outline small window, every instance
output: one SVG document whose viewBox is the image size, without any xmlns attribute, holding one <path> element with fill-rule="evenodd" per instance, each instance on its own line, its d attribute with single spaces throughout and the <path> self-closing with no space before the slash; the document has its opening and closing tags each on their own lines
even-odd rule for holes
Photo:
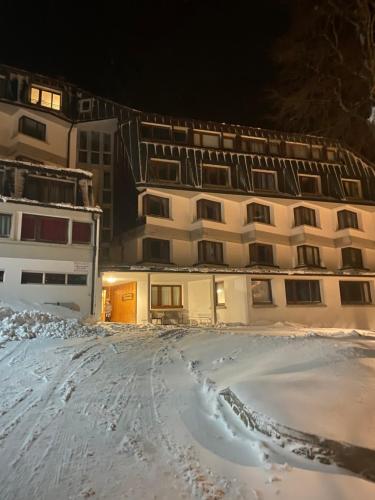
<svg viewBox="0 0 375 500">
<path fill-rule="evenodd" d="M 103 164 L 106 165 L 111 165 L 112 151 L 112 147 L 111 142 L 112 144 L 112 138 L 111 134 L 105 133 L 103 133 Z"/>
<path fill-rule="evenodd" d="M 67 277 L 67 284 L 70 285 L 87 285 L 87 275 L 81 274 L 68 274 Z"/>
<path fill-rule="evenodd" d="M 185 144 L 187 141 L 187 131 L 183 129 L 173 129 L 173 138 L 176 143 Z"/>
<path fill-rule="evenodd" d="M 304 175 L 300 175 L 298 176 L 300 185 L 301 192 L 302 194 L 306 194 L 315 195 L 320 194 L 321 190 L 320 189 L 320 178 L 317 176 Z"/>
<path fill-rule="evenodd" d="M 294 209 L 294 220 L 295 226 L 306 225 L 317 227 L 316 218 L 316 214 L 314 209 L 312 209 L 305 207 L 297 207 L 295 208 Z"/>
<path fill-rule="evenodd" d="M 11 224 L 11 215 L 9 214 L 0 214 L 0 237 L 3 238 L 7 238 L 10 236 Z"/>
<path fill-rule="evenodd" d="M 144 238 L 143 241 L 143 260 L 151 262 L 170 263 L 170 244 L 169 240 L 158 239 L 154 238 Z"/>
<path fill-rule="evenodd" d="M 203 176 L 202 182 L 203 180 L 203 186 L 223 186 L 225 187 L 230 185 L 230 181 L 229 168 L 227 167 L 220 167 L 205 165 L 203 165 L 202 178 Z"/>
<path fill-rule="evenodd" d="M 198 259 L 199 263 L 206 264 L 215 264 L 222 265 L 224 261 L 223 260 L 223 244 L 218 242 L 208 241 L 198 241 Z"/>
<path fill-rule="evenodd" d="M 256 222 L 259 223 L 270 224 L 270 207 L 268 206 L 256 203 L 251 203 L 247 205 L 247 222 L 252 223 Z"/>
<path fill-rule="evenodd" d="M 253 171 L 254 189 L 258 191 L 268 191 L 273 192 L 277 191 L 276 177 L 275 172 Z"/>
<path fill-rule="evenodd" d="M 195 131 L 194 132 L 194 145 L 198 146 L 202 146 L 212 148 L 219 148 L 220 146 L 220 138 L 221 138 L 220 134 L 211 133 L 206 133 Z"/>
<path fill-rule="evenodd" d="M 358 217 L 356 213 L 348 210 L 342 210 L 337 213 L 338 219 L 338 227 L 339 229 L 350 228 L 358 229 L 359 228 L 358 223 Z"/>
<path fill-rule="evenodd" d="M 210 200 L 202 199 L 197 201 L 197 219 L 204 219 L 216 221 L 221 222 L 221 204 Z"/>
<path fill-rule="evenodd" d="M 171 131 L 170 127 L 165 127 L 157 126 L 153 128 L 153 135 L 154 139 L 159 140 L 166 141 L 170 141 L 170 137 Z"/>
<path fill-rule="evenodd" d="M 312 158 L 315 160 L 321 160 L 323 155 L 322 154 L 323 150 L 322 146 L 320 146 L 312 145 L 311 152 L 312 154 Z"/>
<path fill-rule="evenodd" d="M 73 221 L 72 226 L 72 243 L 83 244 L 87 244 L 91 243 L 91 225 L 90 223 L 78 222 Z"/>
<path fill-rule="evenodd" d="M 42 123 L 32 119 L 25 116 L 22 116 L 19 120 L 19 132 L 37 139 L 44 141 L 46 140 L 46 125 Z"/>
<path fill-rule="evenodd" d="M 100 133 L 95 131 L 91 131 L 91 164 L 99 164 L 100 162 Z"/>
<path fill-rule="evenodd" d="M 297 247 L 298 262 L 298 266 L 320 267 L 320 255 L 319 248 L 314 246 L 302 245 Z"/>
<path fill-rule="evenodd" d="M 266 142 L 264 139 L 260 139 L 247 137 L 242 137 L 241 140 L 241 147 L 242 151 L 252 153 L 264 154 L 266 150 Z"/>
<path fill-rule="evenodd" d="M 93 100 L 89 98 L 85 98 L 87 99 L 80 99 L 79 102 L 79 109 L 81 113 L 83 113 L 90 112 L 92 108 L 92 104 Z"/>
<path fill-rule="evenodd" d="M 225 306 L 225 293 L 224 282 L 222 281 L 218 282 L 215 282 L 215 293 L 216 305 L 219 306 Z"/>
<path fill-rule="evenodd" d="M 226 149 L 234 149 L 234 137 L 232 136 L 228 136 L 224 135 L 223 138 L 223 148 Z"/>
<path fill-rule="evenodd" d="M 109 172 L 103 172 L 103 189 L 111 189 L 111 173 Z"/>
<path fill-rule="evenodd" d="M 101 239 L 103 243 L 109 243 L 111 240 L 111 230 L 109 229 L 102 229 L 101 234 Z"/>
<path fill-rule="evenodd" d="M 288 305 L 299 304 L 310 304 L 321 303 L 320 285 L 318 280 L 285 280 L 286 300 Z"/>
<path fill-rule="evenodd" d="M 370 283 L 362 281 L 339 281 L 340 290 L 341 304 L 344 305 L 360 305 L 371 304 L 372 300 L 370 288 Z"/>
<path fill-rule="evenodd" d="M 4 271 L 2 270 L 0 270 L 0 282 L 4 282 Z"/>
<path fill-rule="evenodd" d="M 250 265 L 273 265 L 274 263 L 273 254 L 273 250 L 272 245 L 256 243 L 249 244 Z"/>
<path fill-rule="evenodd" d="M 143 215 L 148 215 L 152 216 L 168 218 L 169 216 L 169 199 L 167 198 L 151 195 L 145 195 L 143 198 Z"/>
<path fill-rule="evenodd" d="M 360 180 L 356 180 L 342 179 L 342 183 L 345 195 L 346 198 L 351 199 L 359 199 L 362 197 L 361 188 L 361 182 Z"/>
<path fill-rule="evenodd" d="M 59 180 L 52 180 L 51 178 L 28 175 L 25 180 L 24 193 L 24 197 L 30 199 L 39 201 L 45 203 L 67 203 L 74 204 L 75 200 L 75 184 L 74 182 Z"/>
<path fill-rule="evenodd" d="M 21 277 L 21 284 L 42 284 L 43 282 L 43 273 L 29 272 L 22 272 Z"/>
<path fill-rule="evenodd" d="M 110 228 L 111 226 L 111 209 L 109 208 L 103 208 L 102 223 L 103 227 L 106 228 Z"/>
<path fill-rule="evenodd" d="M 152 159 L 149 164 L 149 178 L 150 182 L 175 183 L 179 182 L 179 176 L 180 164 L 177 162 L 171 162 Z"/>
<path fill-rule="evenodd" d="M 44 107 L 59 111 L 61 108 L 61 93 L 56 91 L 48 90 L 32 86 L 30 96 L 30 102 L 33 104 L 38 104 Z"/>
<path fill-rule="evenodd" d="M 299 143 L 292 143 L 286 142 L 285 146 L 286 148 L 286 155 L 293 158 L 299 158 L 303 159 L 309 157 L 309 147 L 307 144 Z"/>
<path fill-rule="evenodd" d="M 264 279 L 259 280 L 251 280 L 252 300 L 254 305 L 259 305 L 272 304 L 273 302 L 272 298 L 271 281 Z"/>
<path fill-rule="evenodd" d="M 79 131 L 79 144 L 78 161 L 82 163 L 88 163 L 88 133 L 85 131 Z"/>
<path fill-rule="evenodd" d="M 336 149 L 332 148 L 327 148 L 326 150 L 327 160 L 332 162 L 337 160 L 337 154 Z"/>
<path fill-rule="evenodd" d="M 26 214 L 22 214 L 21 240 L 25 241 L 30 240 L 34 241 L 56 243 L 65 244 L 68 240 L 68 219 L 64 219 L 55 217 L 48 217 Z"/>
<path fill-rule="evenodd" d="M 278 141 L 270 140 L 269 143 L 269 153 L 273 155 L 278 155 L 280 152 L 280 142 Z"/>
<path fill-rule="evenodd" d="M 152 132 L 152 128 L 150 125 L 142 124 L 140 130 L 142 139 L 152 139 L 153 135 Z"/>
<path fill-rule="evenodd" d="M 342 248 L 341 253 L 342 251 L 342 267 L 345 268 L 359 269 L 363 269 L 363 264 L 362 253 L 361 249 L 360 249 L 349 247 L 345 248 Z"/>
<path fill-rule="evenodd" d="M 107 204 L 111 204 L 112 199 L 112 195 L 110 190 L 103 190 L 102 193 L 102 203 Z"/>
<path fill-rule="evenodd" d="M 45 273 L 45 284 L 60 285 L 64 285 L 65 283 L 66 276 L 65 274 L 57 273 Z"/>
<path fill-rule="evenodd" d="M 182 289 L 181 285 L 151 285 L 151 308 L 182 308 Z"/>
</svg>

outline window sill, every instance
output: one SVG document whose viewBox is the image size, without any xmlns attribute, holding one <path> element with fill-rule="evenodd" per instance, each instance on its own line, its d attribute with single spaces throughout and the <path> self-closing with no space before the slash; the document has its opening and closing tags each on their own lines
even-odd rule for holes
<svg viewBox="0 0 375 500">
<path fill-rule="evenodd" d="M 140 217 L 150 217 L 160 219 L 168 220 L 173 221 L 174 219 L 168 216 L 168 217 L 163 216 L 159 215 L 148 214 L 144 214 L 144 215 Z M 147 223 L 147 221 L 144 222 Z"/>
<path fill-rule="evenodd" d="M 312 269 L 313 270 L 317 269 L 321 270 L 325 270 L 328 268 L 324 266 L 314 265 L 298 265 L 297 267 L 296 265 L 294 269 L 304 269 L 308 270 Z"/>
<path fill-rule="evenodd" d="M 224 304 L 216 304 L 216 309 L 227 309 L 227 306 Z"/>
<path fill-rule="evenodd" d="M 228 267 L 228 264 L 220 263 L 213 263 L 199 262 L 192 265 L 194 266 L 201 267 L 205 266 L 206 267 L 218 267 L 216 266 L 224 267 Z"/>
<path fill-rule="evenodd" d="M 197 218 L 192 221 L 193 224 L 197 222 L 205 221 L 218 223 L 221 224 L 226 224 L 226 222 L 222 220 L 213 219 L 201 217 L 202 218 Z"/>
<path fill-rule="evenodd" d="M 351 267 L 347 266 L 349 267 L 343 267 L 338 269 L 338 271 L 348 271 L 361 272 L 365 271 L 366 272 L 370 271 L 370 269 L 361 267 Z"/>
<path fill-rule="evenodd" d="M 251 305 L 255 308 L 276 308 L 277 306 L 276 304 L 270 303 L 271 304 L 263 303 L 265 304 L 258 303 L 254 303 Z"/>
<path fill-rule="evenodd" d="M 286 306 L 289 307 L 295 307 L 299 308 L 304 307 L 327 307 L 327 305 L 322 303 L 310 303 L 292 304 L 288 304 L 287 302 Z"/>
<path fill-rule="evenodd" d="M 244 267 L 249 268 L 257 268 L 255 267 L 266 268 L 278 269 L 281 267 L 279 266 L 274 264 L 258 263 L 252 263 Z"/>
<path fill-rule="evenodd" d="M 342 307 L 375 307 L 375 304 L 372 303 L 368 304 L 357 303 L 354 303 L 350 304 L 341 304 Z"/>
<path fill-rule="evenodd" d="M 292 226 L 292 230 L 293 229 L 301 227 L 305 227 L 305 226 L 309 228 L 313 228 L 317 229 L 322 230 L 322 227 L 317 225 L 303 224 L 298 224 L 300 225 L 296 225 Z"/>
<path fill-rule="evenodd" d="M 261 224 L 265 226 L 276 227 L 276 225 L 275 224 L 261 221 L 249 221 L 244 224 L 244 226 L 254 225 L 257 224 Z"/>
</svg>

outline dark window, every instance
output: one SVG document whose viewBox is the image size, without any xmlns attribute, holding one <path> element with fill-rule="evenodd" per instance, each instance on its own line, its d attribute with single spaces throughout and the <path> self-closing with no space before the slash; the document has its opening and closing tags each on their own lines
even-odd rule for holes
<svg viewBox="0 0 375 500">
<path fill-rule="evenodd" d="M 147 125 L 141 125 L 141 137 L 144 139 L 152 139 L 152 127 Z"/>
<path fill-rule="evenodd" d="M 353 228 L 358 229 L 358 218 L 356 213 L 348 210 L 343 210 L 338 212 L 338 228 L 340 229 L 349 228 Z"/>
<path fill-rule="evenodd" d="M 0 214 L 0 237 L 5 238 L 9 237 L 10 233 L 11 225 L 11 215 L 9 214 Z"/>
<path fill-rule="evenodd" d="M 68 219 L 57 218 L 53 217 L 46 217 L 34 215 L 23 214 L 22 219 L 21 240 L 31 240 L 43 242 L 62 243 L 67 243 L 68 239 L 67 237 L 68 233 Z"/>
<path fill-rule="evenodd" d="M 110 228 L 111 224 L 111 210 L 108 208 L 104 208 L 103 211 L 102 219 L 102 223 L 103 227 L 108 228 Z"/>
<path fill-rule="evenodd" d="M 0 282 L 3 282 L 4 280 L 4 272 L 2 269 L 0 272 Z"/>
<path fill-rule="evenodd" d="M 186 143 L 187 141 L 187 134 L 185 130 L 173 130 L 173 137 L 175 142 L 180 143 Z"/>
<path fill-rule="evenodd" d="M 22 134 L 28 135 L 37 139 L 45 141 L 46 139 L 46 125 L 42 123 L 24 116 L 19 119 L 19 132 L 24 133 Z"/>
<path fill-rule="evenodd" d="M 182 287 L 179 285 L 152 285 L 151 290 L 151 308 L 182 308 Z"/>
<path fill-rule="evenodd" d="M 223 264 L 223 244 L 218 242 L 206 241 L 198 241 L 198 259 L 199 263 L 210 264 L 219 264 L 219 265 Z"/>
<path fill-rule="evenodd" d="M 73 182 L 57 181 L 41 177 L 28 176 L 25 182 L 24 197 L 46 203 L 69 203 L 74 204 L 75 200 L 74 193 L 75 189 L 75 185 Z"/>
<path fill-rule="evenodd" d="M 175 162 L 170 162 L 154 160 L 151 160 L 149 166 L 149 178 L 151 182 L 171 182 L 175 183 L 179 181 L 179 163 Z"/>
<path fill-rule="evenodd" d="M 143 198 L 143 215 L 148 215 L 169 218 L 169 200 L 170 199 L 151 195 L 145 195 Z"/>
<path fill-rule="evenodd" d="M 255 280 L 251 280 L 252 299 L 254 305 L 261 304 L 273 304 L 272 298 L 271 281 L 266 279 Z"/>
<path fill-rule="evenodd" d="M 66 276 L 65 274 L 57 273 L 46 273 L 45 276 L 45 284 L 51 284 L 60 285 L 64 285 Z"/>
<path fill-rule="evenodd" d="M 253 171 L 254 189 L 261 191 L 273 191 L 273 192 L 277 190 L 276 181 L 276 177 L 274 172 L 265 172 Z"/>
<path fill-rule="evenodd" d="M 247 222 L 250 223 L 257 222 L 266 224 L 270 224 L 270 207 L 268 206 L 256 203 L 252 203 L 247 205 Z"/>
<path fill-rule="evenodd" d="M 319 177 L 311 176 L 299 175 L 299 180 L 301 192 L 303 194 L 310 194 L 315 195 L 320 193 Z"/>
<path fill-rule="evenodd" d="M 202 178 L 203 186 L 230 186 L 229 177 L 229 169 L 226 167 L 217 167 L 204 165 L 202 171 Z"/>
<path fill-rule="evenodd" d="M 266 145 L 266 141 L 261 139 L 242 138 L 241 141 L 241 149 L 246 152 L 255 153 L 259 153 L 261 154 L 265 153 Z"/>
<path fill-rule="evenodd" d="M 285 145 L 286 153 L 288 157 L 301 158 L 308 158 L 309 156 L 309 147 L 307 144 L 297 143 L 292 143 L 286 142 Z"/>
<path fill-rule="evenodd" d="M 72 243 L 90 244 L 91 240 L 91 224 L 89 223 L 77 222 L 73 222 L 72 225 Z"/>
<path fill-rule="evenodd" d="M 363 269 L 362 251 L 360 249 L 348 247 L 346 248 L 342 248 L 341 253 L 342 251 L 342 262 L 343 268 Z"/>
<path fill-rule="evenodd" d="M 273 260 L 273 250 L 272 245 L 264 244 L 254 243 L 249 245 L 250 265 L 273 265 L 274 261 Z"/>
<path fill-rule="evenodd" d="M 221 204 L 218 202 L 216 202 L 209 200 L 202 199 L 197 201 L 197 219 L 205 219 L 217 221 L 221 222 Z"/>
<path fill-rule="evenodd" d="M 43 282 L 43 273 L 29 272 L 22 272 L 21 277 L 21 284 L 42 284 Z"/>
<path fill-rule="evenodd" d="M 102 242 L 107 243 L 109 243 L 111 240 L 111 230 L 107 229 L 103 229 L 101 232 L 101 236 Z"/>
<path fill-rule="evenodd" d="M 361 182 L 358 180 L 342 180 L 342 183 L 346 199 L 347 198 L 356 199 L 360 199 L 361 197 Z"/>
<path fill-rule="evenodd" d="M 170 136 L 171 130 L 169 127 L 154 127 L 153 130 L 153 137 L 155 138 L 153 139 L 165 141 L 164 140 L 168 141 L 170 140 Z"/>
<path fill-rule="evenodd" d="M 108 204 L 110 204 L 112 199 L 111 192 L 112 191 L 104 190 L 102 193 L 102 202 Z"/>
<path fill-rule="evenodd" d="M 294 208 L 294 220 L 295 226 L 306 225 L 313 226 L 317 227 L 316 220 L 316 216 L 315 211 L 316 210 L 305 207 L 298 207 Z"/>
<path fill-rule="evenodd" d="M 298 266 L 303 266 L 320 267 L 320 255 L 318 247 L 305 245 L 297 246 L 298 262 Z"/>
<path fill-rule="evenodd" d="M 103 189 L 111 189 L 111 173 L 109 172 L 103 172 Z"/>
<path fill-rule="evenodd" d="M 341 301 L 342 305 L 351 304 L 355 305 L 362 304 L 371 304 L 372 302 L 370 287 L 369 282 L 357 281 L 339 281 Z"/>
<path fill-rule="evenodd" d="M 86 285 L 87 283 L 87 275 L 81 274 L 68 274 L 67 277 L 67 284 L 70 285 Z"/>
<path fill-rule="evenodd" d="M 104 133 L 103 134 L 103 164 L 106 165 L 110 165 L 111 163 L 111 155 L 112 151 L 111 144 L 111 140 L 112 138 L 110 134 Z"/>
<path fill-rule="evenodd" d="M 169 240 L 156 239 L 152 238 L 144 238 L 143 241 L 143 260 L 152 262 L 169 263 L 170 261 L 170 244 Z"/>
<path fill-rule="evenodd" d="M 285 284 L 286 296 L 287 304 L 300 304 L 321 303 L 320 286 L 318 280 L 285 280 Z"/>
</svg>

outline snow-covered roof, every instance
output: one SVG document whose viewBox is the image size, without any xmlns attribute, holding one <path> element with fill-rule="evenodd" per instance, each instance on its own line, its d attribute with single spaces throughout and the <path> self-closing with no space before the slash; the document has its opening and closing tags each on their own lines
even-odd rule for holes
<svg viewBox="0 0 375 500">
<path fill-rule="evenodd" d="M 99 206 L 93 207 L 88 206 L 88 207 L 70 204 L 71 203 L 55 203 L 51 202 L 51 203 L 40 202 L 36 200 L 32 200 L 27 198 L 21 198 L 9 197 L 0 195 L 0 203 L 13 203 L 30 205 L 51 207 L 52 208 L 68 209 L 69 210 L 90 212 L 102 214 L 102 210 Z"/>
<path fill-rule="evenodd" d="M 47 165 L 25 161 L 20 161 L 20 160 L 0 158 L 0 166 L 6 166 L 36 171 L 40 172 L 51 173 L 56 175 L 60 174 L 65 176 L 86 178 L 91 179 L 93 174 L 90 172 L 81 169 L 75 168 L 70 168 L 62 167 L 51 165 Z"/>
</svg>

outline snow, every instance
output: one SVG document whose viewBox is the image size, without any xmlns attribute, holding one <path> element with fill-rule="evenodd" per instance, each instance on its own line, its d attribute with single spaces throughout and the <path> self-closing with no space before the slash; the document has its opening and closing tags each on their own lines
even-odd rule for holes
<svg viewBox="0 0 375 500">
<path fill-rule="evenodd" d="M 375 449 L 375 338 L 373 332 L 323 329 L 312 330 L 285 324 L 212 328 L 145 326 L 113 324 L 79 324 L 77 320 L 67 318 L 63 307 L 40 312 L 20 302 L 17 308 L 4 305 L 0 308 L 0 331 L 4 342 L 0 349 L 0 499 L 78 499 L 82 498 L 148 500 L 223 499 L 346 500 L 375 498 L 375 484 L 333 464 L 327 465 L 294 454 L 265 435 L 248 429 L 219 394 L 228 387 L 249 407 L 268 419 L 299 430 L 353 445 Z M 29 341 L 27 332 L 36 332 L 36 337 Z M 4 334 L 8 329 L 17 335 Z"/>
<path fill-rule="evenodd" d="M 43 171 L 44 170 L 49 171 L 53 171 L 57 173 L 62 173 L 66 175 L 78 174 L 82 177 L 85 177 L 89 179 L 93 178 L 93 174 L 89 171 L 77 168 L 66 168 L 53 165 L 49 165 L 18 160 L 14 159 L 6 158 L 0 158 L 0 164 L 4 164 L 5 166 L 9 165 L 13 167 L 20 167 L 24 166 L 28 168 L 32 168 Z"/>
<path fill-rule="evenodd" d="M 56 208 L 62 208 L 74 210 L 79 211 L 91 212 L 96 213 L 102 213 L 102 209 L 98 206 L 94 207 L 86 206 L 76 205 L 69 203 L 60 203 L 48 202 L 48 206 Z M 40 205 L 45 206 L 47 203 L 27 198 L 23 198 L 11 197 L 0 195 L 0 201 L 4 203 L 23 203 L 31 205 Z"/>
</svg>

